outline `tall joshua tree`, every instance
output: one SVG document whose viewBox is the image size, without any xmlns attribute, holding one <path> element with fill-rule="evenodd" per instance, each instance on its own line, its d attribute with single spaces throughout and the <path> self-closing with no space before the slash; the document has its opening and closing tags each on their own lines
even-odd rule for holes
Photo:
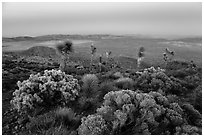
<svg viewBox="0 0 204 137">
<path fill-rule="evenodd" d="M 57 44 L 56 48 L 58 52 L 61 56 L 60 67 L 59 69 L 64 72 L 66 68 L 66 65 L 68 64 L 66 64 L 69 59 L 69 55 L 72 51 L 73 53 L 73 43 L 71 41 L 67 40 L 61 43 Z"/>
<path fill-rule="evenodd" d="M 144 47 L 140 47 L 139 49 L 137 63 L 137 67 L 140 68 L 141 62 L 144 58 L 145 55 L 144 54 L 145 50 Z"/>
<path fill-rule="evenodd" d="M 102 55 L 100 55 L 99 58 L 99 67 L 101 73 L 102 70 Z"/>
<path fill-rule="evenodd" d="M 168 61 L 168 57 L 165 51 L 163 54 L 163 59 L 165 63 L 165 69 L 167 67 Z"/>
<path fill-rule="evenodd" d="M 104 54 L 106 54 L 107 62 L 110 60 L 110 55 L 113 53 L 110 51 L 108 51 Z"/>
<path fill-rule="evenodd" d="M 166 55 L 169 55 L 169 61 L 172 61 L 173 58 L 175 54 L 176 53 L 168 48 L 166 48 L 165 51 Z"/>
<path fill-rule="evenodd" d="M 96 47 L 92 45 L 94 44 L 92 42 L 91 47 L 91 67 L 92 69 L 93 62 L 93 58 L 96 52 Z"/>
</svg>

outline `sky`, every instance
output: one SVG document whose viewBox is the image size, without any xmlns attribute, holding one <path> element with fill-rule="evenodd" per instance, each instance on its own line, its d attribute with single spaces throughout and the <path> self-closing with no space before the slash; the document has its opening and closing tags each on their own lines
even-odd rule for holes
<svg viewBox="0 0 204 137">
<path fill-rule="evenodd" d="M 192 3 L 188 2 L 184 3 L 155 3 L 141 3 L 136 2 L 130 3 L 104 3 L 88 3 L 90 2 L 82 3 L 52 3 L 54 2 L 46 3 L 39 2 L 33 3 L 24 3 L 20 2 L 16 3 L 12 2 L 6 3 L 4 2 L 2 6 L 2 37 L 29 36 L 36 36 L 54 34 L 113 34 L 118 35 L 131 34 L 135 34 L 166 37 L 165 36 L 202 36 L 202 3 Z"/>
</svg>

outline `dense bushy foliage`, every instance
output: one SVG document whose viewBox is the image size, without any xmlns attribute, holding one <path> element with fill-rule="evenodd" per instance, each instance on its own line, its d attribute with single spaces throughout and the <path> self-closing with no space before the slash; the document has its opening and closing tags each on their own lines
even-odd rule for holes
<svg viewBox="0 0 204 137">
<path fill-rule="evenodd" d="M 18 82 L 18 89 L 13 93 L 14 97 L 11 103 L 18 111 L 23 113 L 32 112 L 42 108 L 56 107 L 49 109 L 54 110 L 44 114 L 36 115 L 33 117 L 28 117 L 31 119 L 27 124 L 27 128 L 30 133 L 28 134 L 77 134 L 84 135 L 121 134 L 156 135 L 166 134 L 177 135 L 193 135 L 202 134 L 202 93 L 201 78 L 199 74 L 185 75 L 182 80 L 178 75 L 174 76 L 168 74 L 165 69 L 151 67 L 137 72 L 135 70 L 130 72 L 123 71 L 115 73 L 110 71 L 109 73 L 102 72 L 94 74 L 76 75 L 77 79 L 70 75 L 66 75 L 64 72 L 55 70 L 47 70 L 41 74 L 31 75 L 29 79 L 22 82 Z"/>
<path fill-rule="evenodd" d="M 73 43 L 71 41 L 67 40 L 63 42 L 56 45 L 56 48 L 59 53 L 64 54 L 69 54 L 69 52 L 73 52 L 73 46 L 72 48 Z"/>
<path fill-rule="evenodd" d="M 82 135 L 100 135 L 104 134 L 107 129 L 107 127 L 105 123 L 105 120 L 101 117 L 103 116 L 99 115 L 95 114 L 97 115 L 90 115 L 86 117 L 83 117 L 82 119 L 82 123 L 79 128 L 78 131 L 79 134 Z"/>
<path fill-rule="evenodd" d="M 59 127 L 52 127 L 47 130 L 43 130 L 39 133 L 42 135 L 67 135 L 71 134 L 69 130 L 66 129 L 68 128 L 61 126 Z"/>
<path fill-rule="evenodd" d="M 193 99 L 193 106 L 202 113 L 202 88 L 200 84 L 193 92 L 194 96 L 193 97 L 194 101 Z"/>
<path fill-rule="evenodd" d="M 116 88 L 117 87 L 121 89 L 132 89 L 134 84 L 134 82 L 131 78 L 127 78 L 123 77 L 125 78 L 120 78 L 116 80 L 115 81 Z"/>
<path fill-rule="evenodd" d="M 93 92 L 97 92 L 96 91 L 98 87 L 98 83 L 99 81 L 96 75 L 94 74 L 87 74 L 83 76 L 82 79 L 83 84 L 82 87 L 82 91 L 86 96 L 90 96 L 96 93 Z"/>
<path fill-rule="evenodd" d="M 183 125 L 184 124 L 188 124 L 184 114 L 184 110 L 180 106 L 178 103 L 170 103 L 168 99 L 160 93 L 156 92 L 143 93 L 139 90 L 135 91 L 129 90 L 121 90 L 117 91 L 112 91 L 108 93 L 104 96 L 104 101 L 102 106 L 97 109 L 97 113 L 93 115 L 87 117 L 82 120 L 82 124 L 79 129 L 80 134 L 101 134 L 107 132 L 110 134 L 165 134 L 168 130 L 169 134 L 175 134 L 176 129 L 175 128 Z M 90 132 L 94 129 L 97 132 Z M 103 123 L 99 125 L 103 127 L 99 127 L 98 123 Z M 94 119 L 97 117 L 97 120 Z"/>
<path fill-rule="evenodd" d="M 185 112 L 185 113 L 188 117 L 187 116 L 188 123 L 189 123 L 196 126 L 201 127 L 202 125 L 202 114 L 200 114 L 200 112 L 194 108 L 191 104 L 187 103 L 184 103 L 182 106 L 182 107 Z"/>
<path fill-rule="evenodd" d="M 51 127 L 54 124 L 55 120 L 55 114 L 51 111 L 42 115 L 38 115 L 40 116 L 30 118 L 30 122 L 26 124 L 26 128 L 30 134 L 39 134 Z"/>
<path fill-rule="evenodd" d="M 103 99 L 104 95 L 111 91 L 117 91 L 118 90 L 117 86 L 116 88 L 113 82 L 104 81 L 106 82 L 101 83 L 99 88 L 99 92 L 98 101 L 103 101 Z"/>
<path fill-rule="evenodd" d="M 81 80 L 82 82 L 80 97 L 78 100 L 79 103 L 81 107 L 81 111 L 86 111 L 86 112 L 90 111 L 94 111 L 95 108 L 97 104 L 97 98 L 99 94 L 98 92 L 99 86 L 99 81 L 98 77 L 94 74 L 85 74 L 82 78 Z"/>
<path fill-rule="evenodd" d="M 201 135 L 202 133 L 202 129 L 195 126 L 187 125 L 183 125 L 179 127 L 176 127 L 176 131 L 175 135 Z"/>
<path fill-rule="evenodd" d="M 71 101 L 75 100 L 79 93 L 77 92 L 81 89 L 80 88 L 78 84 L 78 80 L 74 78 L 70 75 L 67 75 L 59 70 L 45 70 L 43 74 L 42 75 L 39 73 L 35 75 L 31 74 L 28 80 L 24 80 L 23 82 L 18 81 L 18 89 L 13 94 L 14 96 L 12 101 L 11 99 L 11 104 L 20 112 L 26 111 L 28 110 L 32 110 L 40 106 L 48 107 L 52 106 L 68 104 Z"/>
<path fill-rule="evenodd" d="M 124 76 L 120 73 L 122 72 L 116 72 L 111 76 L 116 79 L 121 78 Z"/>
<path fill-rule="evenodd" d="M 163 92 L 167 93 L 171 93 L 179 95 L 179 94 L 184 93 L 187 89 L 182 85 L 186 84 L 186 83 L 174 77 L 169 77 L 165 74 L 165 70 L 163 69 L 158 68 L 156 69 L 153 67 L 145 69 L 141 72 L 137 72 L 139 75 L 138 79 L 136 79 L 136 85 L 135 83 L 136 88 L 138 88 L 144 91 L 145 92 L 156 91 L 161 89 Z"/>
<path fill-rule="evenodd" d="M 187 82 L 189 87 L 194 88 L 195 88 L 201 84 L 202 80 L 198 75 L 187 75 L 189 76 L 185 76 L 184 80 Z"/>
<path fill-rule="evenodd" d="M 63 124 L 65 126 L 72 126 L 78 122 L 76 121 L 79 121 L 78 117 L 77 117 L 75 112 L 70 108 L 62 107 L 64 108 L 59 108 L 55 111 L 55 115 L 56 123 Z"/>
</svg>

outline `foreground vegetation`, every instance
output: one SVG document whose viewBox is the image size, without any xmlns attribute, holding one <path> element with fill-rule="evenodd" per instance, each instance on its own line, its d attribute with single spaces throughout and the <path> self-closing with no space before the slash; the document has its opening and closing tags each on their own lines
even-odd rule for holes
<svg viewBox="0 0 204 137">
<path fill-rule="evenodd" d="M 96 63 L 90 68 L 82 64 L 71 63 L 65 68 L 63 68 L 65 72 L 59 70 L 59 64 L 46 58 L 28 58 L 20 59 L 12 55 L 8 54 L 3 57 L 3 134 L 33 134 L 56 135 L 76 135 L 99 134 L 124 135 L 130 134 L 155 135 L 184 135 L 182 134 L 193 135 L 202 134 L 202 88 L 201 84 L 202 78 L 201 69 L 187 62 L 171 61 L 163 68 L 152 67 L 137 69 L 126 69 L 122 68 L 113 60 L 101 66 Z"/>
</svg>

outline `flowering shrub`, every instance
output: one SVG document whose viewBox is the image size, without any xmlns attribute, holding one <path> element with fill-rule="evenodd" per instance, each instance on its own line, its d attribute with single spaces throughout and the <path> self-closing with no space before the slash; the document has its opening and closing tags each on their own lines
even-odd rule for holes
<svg viewBox="0 0 204 137">
<path fill-rule="evenodd" d="M 194 108 L 191 104 L 187 103 L 186 103 L 182 105 L 182 107 L 185 112 L 185 114 L 189 115 L 188 116 L 187 119 L 188 123 L 192 124 L 193 125 L 201 127 L 202 125 L 202 114 L 200 114 L 200 112 Z"/>
<path fill-rule="evenodd" d="M 158 105 L 152 96 L 146 93 L 140 93 L 139 91 L 135 92 L 130 90 L 121 90 L 119 91 L 112 92 L 114 91 L 112 91 L 108 93 L 104 96 L 104 101 L 103 106 L 97 109 L 97 113 L 101 114 L 104 118 L 104 119 L 110 123 L 111 123 L 113 131 L 121 128 L 126 125 L 126 126 L 129 124 L 134 123 L 137 125 L 141 125 L 141 124 L 145 125 L 158 126 L 159 123 L 154 119 L 164 113 L 165 110 L 163 106 Z M 145 122 L 145 123 L 142 122 L 146 121 Z"/>
<path fill-rule="evenodd" d="M 186 88 L 182 85 L 186 84 L 184 82 L 178 79 L 173 77 L 169 77 L 165 74 L 165 70 L 160 68 L 155 69 L 154 67 L 150 67 L 150 68 L 145 69 L 141 72 L 135 72 L 140 75 L 136 81 L 136 87 L 144 91 L 145 92 L 156 91 L 160 89 L 164 92 L 167 93 L 180 94 L 185 92 L 186 90 Z"/>
<path fill-rule="evenodd" d="M 78 95 L 78 90 L 79 92 L 80 88 L 78 84 L 78 80 L 74 78 L 70 75 L 67 75 L 59 70 L 45 70 L 43 74 L 42 75 L 39 73 L 35 75 L 31 74 L 28 80 L 24 80 L 23 82 L 18 81 L 17 84 L 19 88 L 18 90 L 17 88 L 13 94 L 14 96 L 12 101 L 11 99 L 11 103 L 19 112 L 23 110 L 23 111 L 32 110 L 39 106 L 52 106 L 62 104 L 67 104 L 71 101 L 75 100 L 75 99 Z"/>
<path fill-rule="evenodd" d="M 101 134 L 107 131 L 107 126 L 109 131 L 106 133 L 113 134 L 171 134 L 176 134 L 176 127 L 181 127 L 184 125 L 189 124 L 187 118 L 193 114 L 190 114 L 186 116 L 182 107 L 177 103 L 169 101 L 167 97 L 157 92 L 144 93 L 138 90 L 137 91 L 127 90 L 120 90 L 118 91 L 111 91 L 104 96 L 104 101 L 102 106 L 97 109 L 97 113 L 93 115 L 83 118 L 82 123 L 79 129 L 78 129 L 81 133 L 86 134 L 91 134 L 90 131 L 98 129 L 92 134 Z M 104 126 L 100 128 L 97 124 L 102 122 Z M 197 115 L 197 112 L 194 111 L 193 115 Z M 94 119 L 97 117 L 97 120 Z"/>
<path fill-rule="evenodd" d="M 86 117 L 83 117 L 82 119 L 82 123 L 79 128 L 78 130 L 78 134 L 83 135 L 99 135 L 104 133 L 107 129 L 107 127 L 105 121 L 102 117 L 103 116 L 99 115 L 95 114 L 97 115 L 90 115 Z"/>
<path fill-rule="evenodd" d="M 195 126 L 187 125 L 181 125 L 183 126 L 176 127 L 176 131 L 175 135 L 198 135 L 202 134 L 202 129 Z"/>
</svg>

